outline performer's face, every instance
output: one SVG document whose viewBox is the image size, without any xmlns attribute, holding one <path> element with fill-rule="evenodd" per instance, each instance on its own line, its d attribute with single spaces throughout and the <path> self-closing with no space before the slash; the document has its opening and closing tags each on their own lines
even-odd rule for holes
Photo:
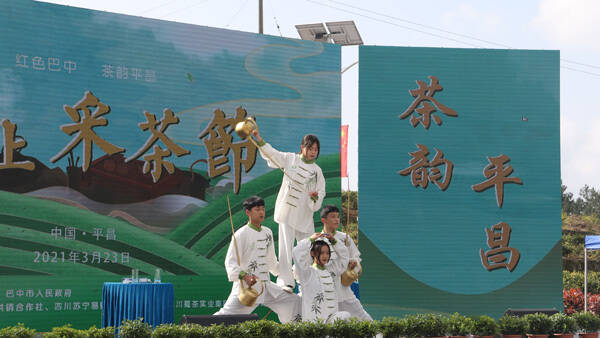
<svg viewBox="0 0 600 338">
<path fill-rule="evenodd" d="M 307 147 L 301 146 L 301 152 L 305 159 L 309 161 L 314 160 L 318 153 L 319 149 L 318 150 L 318 146 L 315 142 L 311 147 Z"/>
<path fill-rule="evenodd" d="M 319 260 L 318 264 L 323 265 L 327 264 L 327 261 L 328 263 L 330 257 L 329 246 L 325 245 L 324 245 L 319 249 L 321 249 L 320 255 L 318 258 Z"/>
<path fill-rule="evenodd" d="M 331 233 L 338 228 L 340 221 L 339 213 L 337 212 L 331 212 L 327 214 L 326 218 L 322 218 L 322 221 L 325 226 L 325 229 L 327 233 Z"/>
<path fill-rule="evenodd" d="M 264 220 L 265 214 L 265 210 L 264 206 L 256 206 L 247 211 L 246 209 L 246 213 L 249 218 L 250 222 L 254 225 L 257 226 L 261 225 Z"/>
</svg>

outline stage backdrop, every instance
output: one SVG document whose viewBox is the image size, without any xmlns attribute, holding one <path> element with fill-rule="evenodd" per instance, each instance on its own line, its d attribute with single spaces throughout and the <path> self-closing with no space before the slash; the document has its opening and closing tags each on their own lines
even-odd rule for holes
<svg viewBox="0 0 600 338">
<path fill-rule="evenodd" d="M 374 317 L 429 311 L 499 316 L 508 308 L 562 308 L 560 164 L 559 141 L 559 51 L 384 47 L 360 46 L 359 139 L 360 211 L 360 246 L 364 259 L 364 275 L 360 281 L 362 300 Z"/>
<path fill-rule="evenodd" d="M 68 323 L 81 328 L 100 324 L 101 287 L 105 281 L 119 281 L 139 268 L 141 277 L 154 278 L 155 269 L 161 269 L 163 282 L 175 283 L 175 321 L 183 314 L 212 314 L 222 306 L 230 291 L 223 262 L 231 234 L 225 196 L 230 194 L 235 225 L 239 227 L 247 221 L 240 202 L 255 193 L 265 198 L 268 212 L 265 224 L 278 234 L 272 215 L 282 173 L 268 168 L 254 146 L 236 135 L 232 127 L 248 115 L 255 115 L 264 138 L 281 151 L 298 152 L 302 135 L 313 132 L 321 139 L 320 165 L 327 180 L 327 203 L 340 203 L 340 46 L 176 23 L 20 0 L 0 1 L 0 119 L 3 150 L 0 165 L 0 327 L 21 322 L 41 330 Z"/>
</svg>

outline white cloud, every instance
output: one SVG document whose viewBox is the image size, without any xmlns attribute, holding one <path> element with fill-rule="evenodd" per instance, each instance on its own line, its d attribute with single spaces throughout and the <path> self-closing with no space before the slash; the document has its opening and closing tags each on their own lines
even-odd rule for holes
<svg viewBox="0 0 600 338">
<path fill-rule="evenodd" d="M 598 35 L 600 35 L 600 25 L 596 22 L 600 16 L 600 2 L 596 0 L 540 0 L 538 12 L 531 22 L 531 26 L 542 31 L 548 39 L 555 43 L 562 45 L 567 45 L 586 46 L 591 49 L 600 49 L 599 45 L 596 41 Z"/>
<path fill-rule="evenodd" d="M 600 187 L 600 178 L 597 174 L 600 170 L 600 161 L 595 160 L 600 158 L 600 123 L 600 118 L 590 118 L 589 115 L 585 116 L 569 115 L 563 114 L 561 124 L 561 167 L 562 171 L 561 176 L 563 183 L 568 186 L 568 190 L 574 193 L 578 193 L 579 189 L 586 184 L 597 189 Z"/>
</svg>

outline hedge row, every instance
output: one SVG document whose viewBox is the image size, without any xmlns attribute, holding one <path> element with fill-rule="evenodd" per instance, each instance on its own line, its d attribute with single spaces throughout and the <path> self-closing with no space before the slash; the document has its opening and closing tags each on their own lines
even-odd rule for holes
<svg viewBox="0 0 600 338">
<path fill-rule="evenodd" d="M 504 316 L 497 321 L 488 316 L 466 317 L 456 313 L 451 315 L 425 314 L 410 315 L 402 318 L 387 317 L 380 321 L 339 320 L 332 324 L 325 324 L 321 322 L 306 322 L 279 324 L 271 321 L 251 321 L 229 326 L 220 325 L 202 326 L 195 324 L 176 325 L 172 324 L 163 324 L 153 330 L 149 325 L 140 320 L 126 321 L 119 327 L 119 333 L 121 338 L 156 338 L 179 337 L 191 338 L 208 337 L 243 338 L 250 337 L 283 337 L 287 338 L 298 337 L 350 337 L 373 337 L 380 332 L 385 337 L 410 337 L 466 336 L 470 334 L 476 336 L 486 336 L 500 334 L 521 334 L 530 333 L 541 334 L 587 332 L 597 332 L 600 328 L 600 318 L 589 312 L 567 316 L 561 313 L 550 316 L 538 313 L 522 317 Z M 78 330 L 66 324 L 42 335 L 47 338 L 108 338 L 114 336 L 114 328 L 110 327 L 100 329 L 93 327 L 87 330 Z M 20 324 L 16 326 L 0 329 L 0 338 L 31 338 L 36 334 L 35 330 L 26 328 Z"/>
</svg>

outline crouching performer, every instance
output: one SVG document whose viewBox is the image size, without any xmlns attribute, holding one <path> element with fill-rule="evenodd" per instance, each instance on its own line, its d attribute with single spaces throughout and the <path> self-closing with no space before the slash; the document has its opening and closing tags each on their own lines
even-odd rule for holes
<svg viewBox="0 0 600 338">
<path fill-rule="evenodd" d="M 334 281 L 332 275 L 325 267 L 328 263 L 330 258 L 331 246 L 333 246 L 338 255 L 339 259 L 331 264 L 331 270 L 338 275 L 344 271 L 348 263 L 348 250 L 344 245 L 335 240 L 331 234 L 315 233 L 309 238 L 302 240 L 298 244 L 293 250 L 293 258 L 295 262 L 295 271 L 302 289 L 302 319 L 305 321 L 316 321 L 320 319 L 330 324 L 337 319 L 346 319 L 350 318 L 350 313 L 343 311 L 339 311 L 338 304 L 338 297 Z"/>
<path fill-rule="evenodd" d="M 336 262 L 341 259 L 340 255 L 335 251 L 336 245 L 332 251 L 330 260 L 326 267 L 334 277 L 338 299 L 338 306 L 340 310 L 349 312 L 351 316 L 359 319 L 372 321 L 372 317 L 366 312 L 350 287 L 350 285 L 343 285 L 341 281 L 341 274 L 337 274 L 335 270 L 338 269 L 339 263 Z M 355 270 L 361 261 L 360 257 L 360 253 L 354 241 L 345 232 L 337 231 L 340 221 L 340 210 L 334 205 L 325 205 L 321 211 L 321 220 L 324 224 L 323 233 L 332 235 L 336 242 L 341 243 L 348 249 L 349 262 L 346 269 Z"/>
<path fill-rule="evenodd" d="M 225 260 L 225 265 L 229 281 L 233 282 L 232 290 L 225 304 L 215 315 L 244 314 L 249 314 L 260 304 L 267 306 L 278 315 L 280 322 L 285 323 L 291 321 L 299 316 L 300 304 L 300 296 L 286 292 L 270 280 L 269 272 L 275 276 L 279 274 L 279 265 L 275 255 L 272 230 L 261 226 L 265 216 L 265 203 L 263 199 L 257 196 L 253 196 L 243 202 L 243 207 L 249 219 L 248 223 L 236 231 L 229 246 Z"/>
</svg>

